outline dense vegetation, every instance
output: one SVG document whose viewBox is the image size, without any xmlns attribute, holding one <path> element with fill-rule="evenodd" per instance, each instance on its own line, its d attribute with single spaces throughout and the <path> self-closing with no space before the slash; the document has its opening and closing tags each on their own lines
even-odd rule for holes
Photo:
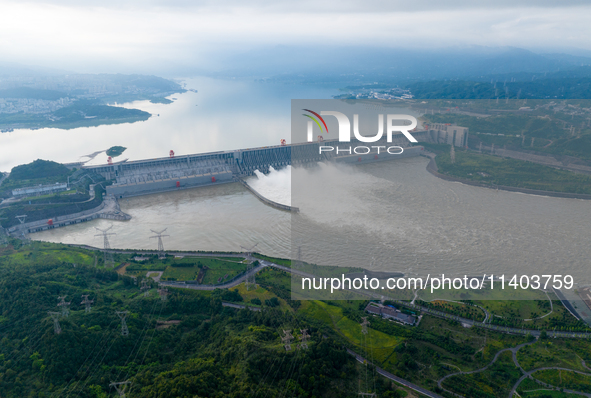
<svg viewBox="0 0 591 398">
<path fill-rule="evenodd" d="M 60 163 L 38 159 L 28 164 L 16 166 L 12 170 L 8 179 L 8 181 L 30 180 L 39 179 L 50 177 L 60 177 L 65 178 L 70 172 L 70 170 Z"/>
<path fill-rule="evenodd" d="M 149 296 L 144 296 L 132 278 L 103 268 L 100 253 L 54 244 L 36 242 L 23 247 L 18 240 L 11 239 L 9 246 L 0 246 L 0 397 L 47 397 L 52 396 L 111 397 L 117 395 L 109 385 L 112 381 L 131 381 L 131 387 L 126 390 L 128 397 L 242 397 L 265 396 L 322 397 L 355 397 L 361 391 L 376 391 L 380 397 L 406 397 L 405 389 L 388 382 L 376 373 L 373 366 L 359 364 L 345 351 L 346 346 L 390 372 L 447 396 L 446 392 L 438 389 L 437 380 L 450 373 L 481 368 L 489 363 L 498 351 L 528 341 L 527 337 L 513 336 L 477 328 L 466 328 L 456 322 L 424 316 L 418 327 L 409 327 L 371 316 L 368 335 L 362 335 L 360 324 L 367 301 L 293 301 L 290 294 L 290 274 L 266 267 L 257 277 L 258 288 L 248 290 L 242 285 L 230 290 L 201 291 L 169 288 L 168 301 L 161 301 L 152 282 Z M 552 362 L 570 369 L 581 370 L 580 358 L 591 361 L 591 343 L 583 340 L 552 340 L 540 340 L 518 354 L 520 363 L 530 370 Z M 468 396 L 503 396 L 518 374 L 509 358 L 502 358 L 487 371 L 469 376 L 453 376 L 446 380 L 443 387 Z M 56 335 L 48 311 L 60 312 L 58 296 L 71 303 L 69 316 L 58 317 L 62 333 Z M 263 311 L 239 310 L 222 306 L 222 301 L 259 306 Z M 302 328 L 309 330 L 308 350 L 296 350 Z M 285 329 L 295 335 L 291 351 L 285 351 L 281 338 Z M 127 311 L 128 336 L 121 336 L 121 322 L 114 311 Z M 130 262 L 135 253 L 115 254 L 118 263 Z M 94 300 L 91 312 L 85 313 L 82 294 Z M 506 314 L 520 311 L 521 302 L 516 302 Z"/>
<path fill-rule="evenodd" d="M 107 156 L 116 157 L 120 156 L 127 148 L 126 147 L 118 146 L 113 146 L 106 151 Z"/>
<path fill-rule="evenodd" d="M 489 82 L 454 80 L 421 81 L 409 84 L 406 88 L 410 90 L 415 98 L 420 99 L 487 99 L 504 98 L 521 99 L 528 98 L 543 99 L 547 98 L 566 99 L 591 99 L 591 77 L 579 77 L 577 78 L 550 78 L 524 82 Z"/>
<path fill-rule="evenodd" d="M 186 290 L 175 291 L 165 303 L 153 294 L 145 298 L 130 278 L 92 267 L 93 255 L 87 252 L 54 245 L 34 243 L 33 247 L 17 250 L 4 247 L 0 260 L 0 330 L 2 342 L 0 346 L 0 394 L 7 397 L 46 396 L 53 394 L 73 394 L 85 397 L 102 397 L 111 391 L 107 385 L 113 380 L 132 380 L 131 396 L 154 397 L 166 396 L 185 397 L 247 397 L 255 394 L 275 396 L 286 394 L 305 397 L 339 396 L 356 396 L 357 371 L 354 360 L 341 346 L 312 330 L 309 350 L 285 352 L 278 338 L 278 332 L 283 328 L 305 327 L 304 323 L 288 313 L 275 309 L 259 312 L 224 309 L 221 305 L 222 291 L 199 295 Z M 70 315 L 59 319 L 62 332 L 56 336 L 47 311 L 58 311 L 58 295 L 72 302 Z M 128 310 L 127 322 L 130 336 L 121 336 L 120 321 L 114 313 L 118 311 Z M 91 313 L 85 313 L 81 300 L 81 294 L 89 294 L 94 303 Z M 167 321 L 176 319 L 182 321 L 172 326 Z"/>
<path fill-rule="evenodd" d="M 130 109 L 122 107 L 111 106 L 99 104 L 94 101 L 84 100 L 80 100 L 71 105 L 60 109 L 54 112 L 54 116 L 58 117 L 60 123 L 82 121 L 89 118 L 104 119 L 128 119 L 147 120 L 151 115 L 147 112 L 136 109 Z"/>
<path fill-rule="evenodd" d="M 13 168 L 9 176 L 3 180 L 0 186 L 0 197 L 7 197 L 11 195 L 12 190 L 17 188 L 48 184 L 59 182 L 66 182 L 68 176 L 74 173 L 63 165 L 59 163 L 38 159 L 28 164 L 20 165 Z"/>
</svg>

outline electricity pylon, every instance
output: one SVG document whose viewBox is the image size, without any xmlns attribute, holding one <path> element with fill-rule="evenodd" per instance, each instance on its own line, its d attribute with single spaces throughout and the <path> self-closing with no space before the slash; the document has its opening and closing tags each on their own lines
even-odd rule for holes
<svg viewBox="0 0 591 398">
<path fill-rule="evenodd" d="M 281 339 L 285 346 L 286 351 L 290 351 L 291 349 L 291 341 L 292 341 L 294 337 L 291 334 L 291 330 L 283 330 L 284 335 Z"/>
<path fill-rule="evenodd" d="M 30 242 L 30 238 L 28 234 L 28 230 L 29 229 L 24 226 L 27 215 L 20 215 L 18 216 L 14 217 L 18 219 L 21 225 L 20 229 L 23 242 L 23 244 L 29 244 Z"/>
<path fill-rule="evenodd" d="M 297 254 L 297 258 L 296 265 L 295 263 L 296 268 L 302 268 L 302 261 L 301 246 L 298 246 Z"/>
<path fill-rule="evenodd" d="M 307 343 L 310 337 L 310 336 L 307 329 L 304 329 L 299 331 L 303 334 L 300 336 L 299 335 L 300 343 L 298 348 L 306 349 L 308 348 L 308 344 Z"/>
<path fill-rule="evenodd" d="M 242 246 L 241 247 L 243 250 L 246 257 L 251 257 L 254 249 L 258 244 L 257 242 L 256 244 L 249 248 Z"/>
<path fill-rule="evenodd" d="M 104 265 L 106 269 L 108 264 L 112 267 L 114 267 L 114 262 L 112 253 L 110 251 L 110 246 L 108 238 L 109 235 L 117 235 L 114 233 L 108 233 L 108 232 L 112 227 L 111 225 L 110 227 L 104 230 L 100 229 L 96 227 L 94 228 L 101 232 L 101 234 L 97 234 L 94 236 L 103 236 L 104 240 Z"/>
<path fill-rule="evenodd" d="M 56 334 L 60 334 L 61 332 L 61 328 L 59 323 L 59 319 L 60 313 L 58 312 L 54 312 L 48 311 L 48 313 L 51 317 L 53 319 L 54 325 L 54 333 Z"/>
<path fill-rule="evenodd" d="M 62 316 L 67 317 L 68 317 L 69 313 L 69 304 L 70 306 L 71 302 L 65 302 L 65 300 L 66 296 L 61 296 L 57 299 L 61 301 L 57 304 L 59 308 L 60 306 L 61 308 L 61 312 Z"/>
<path fill-rule="evenodd" d="M 362 329 L 362 333 L 364 334 L 368 334 L 368 331 L 367 326 L 371 324 L 367 321 L 367 317 L 362 317 L 363 322 L 361 323 Z"/>
<path fill-rule="evenodd" d="M 126 381 L 122 382 L 111 382 L 109 385 L 109 387 L 115 387 L 115 388 L 118 393 L 120 398 L 125 398 L 126 396 L 124 392 L 125 388 L 127 385 L 131 385 L 131 382 L 129 381 Z"/>
<path fill-rule="evenodd" d="M 166 228 L 160 232 L 152 230 L 150 231 L 157 235 L 151 236 L 150 239 L 153 238 L 157 238 L 158 240 L 158 255 L 159 259 L 161 259 L 165 258 L 164 248 L 163 245 L 162 238 L 164 237 L 168 237 L 171 235 L 163 235 L 163 233 L 168 229 Z"/>
<path fill-rule="evenodd" d="M 158 294 L 159 294 L 162 301 L 166 301 L 167 299 L 168 289 L 164 287 L 161 284 L 158 289 Z"/>
<path fill-rule="evenodd" d="M 149 296 L 150 288 L 150 286 L 148 286 L 146 279 L 144 279 L 141 281 L 141 285 L 140 290 L 144 292 L 144 297 L 145 297 Z"/>
<path fill-rule="evenodd" d="M 245 285 L 248 292 L 251 286 L 256 289 L 256 284 L 255 273 L 253 270 L 253 262 L 251 261 L 252 257 L 252 253 L 254 249 L 258 244 L 258 243 L 249 248 L 242 246 L 241 247 L 244 251 L 245 257 L 246 255 L 247 265 Z"/>
<path fill-rule="evenodd" d="M 85 305 L 85 312 L 87 313 L 91 312 L 91 305 L 94 301 L 95 300 L 90 300 L 88 299 L 89 295 L 82 295 L 83 301 L 80 303 Z"/>
<path fill-rule="evenodd" d="M 122 336 L 127 336 L 129 333 L 127 325 L 125 320 L 128 313 L 128 311 L 116 311 L 116 313 L 119 317 L 121 320 L 121 324 L 122 330 L 121 332 Z"/>
</svg>

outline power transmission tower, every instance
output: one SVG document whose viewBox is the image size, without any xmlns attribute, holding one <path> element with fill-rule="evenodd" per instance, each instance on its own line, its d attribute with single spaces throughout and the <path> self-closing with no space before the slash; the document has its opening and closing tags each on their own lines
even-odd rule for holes
<svg viewBox="0 0 591 398">
<path fill-rule="evenodd" d="M 128 311 L 116 311 L 116 313 L 119 317 L 121 320 L 121 324 L 122 330 L 121 332 L 122 336 L 127 336 L 129 333 L 127 325 L 125 320 L 128 313 Z"/>
<path fill-rule="evenodd" d="M 89 295 L 82 295 L 83 299 L 84 300 L 80 303 L 85 305 L 85 312 L 87 313 L 91 312 L 91 305 L 94 301 L 95 300 L 90 300 L 88 299 Z"/>
<path fill-rule="evenodd" d="M 158 289 L 158 294 L 159 294 L 162 301 L 166 301 L 167 299 L 168 289 L 162 286 L 161 285 Z"/>
<path fill-rule="evenodd" d="M 51 317 L 53 319 L 54 325 L 54 333 L 56 334 L 60 334 L 61 332 L 61 328 L 59 323 L 59 319 L 60 313 L 58 312 L 54 312 L 48 311 L 48 313 Z"/>
<path fill-rule="evenodd" d="M 367 326 L 371 324 L 367 321 L 367 317 L 362 317 L 363 322 L 361 323 L 362 329 L 362 333 L 364 334 L 368 334 L 368 331 Z"/>
<path fill-rule="evenodd" d="M 111 382 L 109 385 L 109 387 L 115 387 L 115 388 L 118 393 L 120 398 L 125 398 L 126 396 L 124 392 L 124 390 L 127 385 L 131 385 L 131 382 L 129 381 L 126 381 L 122 382 Z"/>
<path fill-rule="evenodd" d="M 24 226 L 27 215 L 22 215 L 14 217 L 18 219 L 21 225 L 20 229 L 23 242 L 23 244 L 29 244 L 30 242 L 30 238 L 28 234 L 28 230 L 29 229 Z"/>
<path fill-rule="evenodd" d="M 5 229 L 0 225 L 0 245 L 4 245 L 8 243 L 8 235 Z M 1 220 L 6 218 L 0 218 L 0 220 Z"/>
<path fill-rule="evenodd" d="M 149 296 L 150 288 L 150 286 L 148 286 L 146 279 L 144 279 L 141 281 L 141 285 L 140 290 L 143 291 L 144 297 L 145 297 Z"/>
<path fill-rule="evenodd" d="M 108 232 L 112 227 L 111 225 L 110 227 L 104 230 L 102 230 L 96 227 L 94 228 L 101 232 L 101 234 L 97 234 L 94 236 L 103 236 L 104 240 L 104 251 L 103 249 L 104 257 L 104 265 L 106 269 L 108 264 L 112 267 L 114 267 L 114 262 L 112 253 L 110 251 L 110 246 L 108 238 L 109 235 L 117 235 L 114 233 L 108 233 Z"/>
<path fill-rule="evenodd" d="M 297 260 L 296 264 L 297 268 L 302 268 L 302 261 L 301 246 L 298 246 L 297 256 Z"/>
<path fill-rule="evenodd" d="M 299 348 L 306 349 L 308 348 L 308 344 L 307 343 L 310 337 L 310 336 L 307 329 L 304 329 L 299 331 L 303 334 L 300 336 L 299 337 L 300 341 Z"/>
<path fill-rule="evenodd" d="M 256 244 L 249 248 L 242 246 L 240 247 L 243 249 L 243 253 L 244 253 L 246 257 L 251 257 L 254 249 L 258 244 L 257 242 Z"/>
<path fill-rule="evenodd" d="M 156 234 L 155 236 L 151 236 L 150 238 L 157 238 L 158 240 L 158 255 L 159 259 L 161 259 L 165 258 L 164 248 L 163 245 L 162 238 L 164 237 L 168 237 L 171 235 L 161 235 L 168 229 L 166 228 L 160 232 L 152 230 L 150 231 Z"/>
<path fill-rule="evenodd" d="M 291 349 L 291 341 L 292 341 L 294 337 L 291 334 L 291 330 L 283 330 L 284 335 L 281 339 L 285 346 L 286 351 L 290 351 Z"/>
<path fill-rule="evenodd" d="M 61 308 L 61 312 L 62 316 L 67 317 L 68 317 L 69 313 L 69 304 L 70 306 L 71 302 L 65 302 L 65 300 L 66 296 L 61 296 L 57 299 L 61 301 L 57 304 L 59 308 L 60 306 Z"/>
<path fill-rule="evenodd" d="M 244 253 L 248 262 L 247 264 L 246 277 L 245 284 L 247 291 L 250 290 L 251 285 L 256 290 L 256 284 L 254 268 L 252 259 L 252 255 L 254 248 L 259 244 L 257 243 L 249 248 L 242 246 L 241 247 L 244 251 Z"/>
</svg>

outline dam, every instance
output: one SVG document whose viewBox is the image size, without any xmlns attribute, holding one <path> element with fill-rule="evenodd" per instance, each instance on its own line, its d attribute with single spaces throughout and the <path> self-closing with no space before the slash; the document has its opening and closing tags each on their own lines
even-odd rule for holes
<svg viewBox="0 0 591 398">
<path fill-rule="evenodd" d="M 239 181 L 249 191 L 262 202 L 273 208 L 289 212 L 299 212 L 299 208 L 273 201 L 265 197 L 244 181 L 245 177 L 252 176 L 257 171 L 267 174 L 273 169 L 278 170 L 292 165 L 304 167 L 322 162 L 346 163 L 353 165 L 360 165 L 418 156 L 425 150 L 422 146 L 412 146 L 405 136 L 401 133 L 392 137 L 392 142 L 386 142 L 385 138 L 376 142 L 367 153 L 356 154 L 351 151 L 320 151 L 320 146 L 342 147 L 338 140 L 331 140 L 316 142 L 213 152 L 160 158 L 130 161 L 125 160 L 117 163 L 79 167 L 105 178 L 110 185 L 106 185 L 106 191 L 103 203 L 98 207 L 78 213 L 28 221 L 7 230 L 10 235 L 20 236 L 93 220 L 99 218 L 124 221 L 131 219 L 130 215 L 120 211 L 118 199 L 183 190 L 201 187 L 210 187 Z M 391 146 L 403 148 L 401 153 L 391 154 L 375 148 L 386 148 Z M 412 133 L 421 141 L 430 139 L 428 131 L 417 131 Z M 362 143 L 352 138 L 347 147 Z"/>
<path fill-rule="evenodd" d="M 296 166 L 326 161 L 356 164 L 363 164 L 420 155 L 424 147 L 412 146 L 402 133 L 392 136 L 392 142 L 388 143 L 385 138 L 372 144 L 372 148 L 369 152 L 361 154 L 349 153 L 345 151 L 338 153 L 334 151 L 319 151 L 320 146 L 339 146 L 338 140 L 233 150 L 161 158 L 120 162 L 115 164 L 83 166 L 83 168 L 102 176 L 113 184 L 106 187 L 107 194 L 119 199 L 141 195 L 235 182 L 244 177 L 253 175 L 256 169 L 267 174 L 271 168 L 280 169 L 289 165 Z M 394 155 L 378 151 L 377 146 L 387 147 L 393 145 L 400 146 L 404 152 Z M 429 139 L 428 131 L 419 131 L 412 133 L 420 141 Z M 363 144 L 353 138 L 350 144 Z"/>
</svg>

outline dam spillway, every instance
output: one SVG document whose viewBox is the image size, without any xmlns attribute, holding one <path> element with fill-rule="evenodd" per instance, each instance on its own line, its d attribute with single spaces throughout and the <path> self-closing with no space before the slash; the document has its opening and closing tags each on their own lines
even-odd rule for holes
<svg viewBox="0 0 591 398">
<path fill-rule="evenodd" d="M 333 151 L 319 151 L 319 146 L 340 146 L 337 140 L 224 151 L 131 161 L 103 165 L 83 166 L 83 168 L 102 176 L 113 184 L 106 187 L 107 194 L 120 198 L 206 186 L 234 182 L 241 178 L 253 175 L 256 169 L 267 174 L 271 168 L 280 169 L 289 165 L 295 166 L 326 161 L 340 162 L 354 164 L 362 164 L 419 155 L 423 149 L 421 146 L 410 146 L 408 140 L 401 134 L 393 135 L 391 144 L 384 139 L 371 144 L 373 149 L 379 146 L 385 147 L 396 145 L 404 148 L 403 154 L 389 155 L 374 149 L 362 154 L 343 152 L 337 154 Z M 350 145 L 368 145 L 352 138 Z M 427 134 L 424 130 L 414 133 L 418 139 Z"/>
</svg>

